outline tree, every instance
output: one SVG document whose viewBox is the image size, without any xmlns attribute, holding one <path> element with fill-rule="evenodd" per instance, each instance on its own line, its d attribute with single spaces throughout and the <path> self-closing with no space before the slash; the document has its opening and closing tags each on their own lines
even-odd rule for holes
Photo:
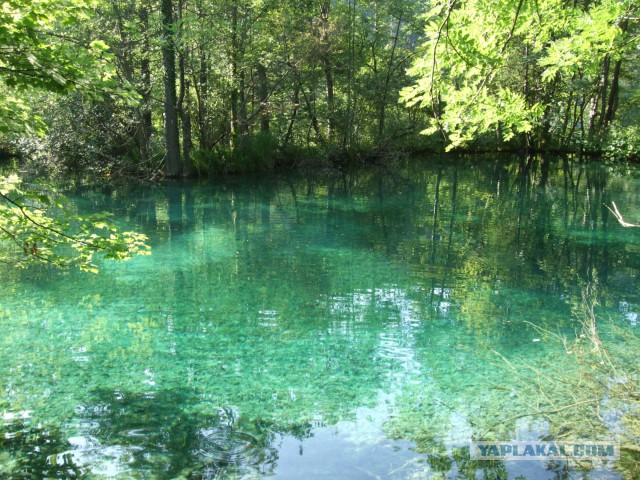
<svg viewBox="0 0 640 480">
<path fill-rule="evenodd" d="M 173 17 L 173 4 L 172 0 L 161 0 L 163 35 L 162 51 L 163 55 L 164 81 L 165 94 L 164 99 L 164 115 L 166 156 L 165 163 L 165 172 L 168 177 L 176 177 L 181 174 L 179 132 L 177 101 L 176 86 L 175 38 L 176 26 Z"/>
<path fill-rule="evenodd" d="M 0 133 L 22 133 L 44 128 L 42 122 L 37 119 L 31 120 L 25 92 L 34 87 L 47 91 L 61 93 L 76 90 L 97 98 L 112 85 L 106 43 L 95 39 L 87 45 L 73 41 L 63 35 L 60 25 L 71 25 L 87 16 L 88 6 L 78 0 L 62 2 L 45 0 L 37 2 L 16 0 L 3 4 L 0 14 L 0 90 L 5 94 L 0 102 Z M 87 271 L 97 271 L 93 259 L 95 253 L 103 252 L 107 258 L 119 260 L 130 258 L 133 254 L 149 254 L 145 236 L 134 232 L 119 232 L 108 220 L 106 214 L 83 216 L 74 213 L 64 198 L 44 189 L 25 186 L 18 176 L 0 176 L 0 243 L 13 244 L 13 248 L 2 247 L 0 261 L 20 266 L 33 261 L 42 261 L 58 266 L 74 266 Z"/>
<path fill-rule="evenodd" d="M 587 140 L 596 143 L 604 138 L 614 120 L 625 66 L 637 62 L 638 34 L 633 19 L 637 18 L 639 7 L 636 1 L 563 2 L 558 0 L 501 0 L 497 2 L 482 0 L 440 0 L 427 14 L 426 40 L 422 46 L 423 55 L 414 64 L 411 72 L 416 78 L 415 84 L 403 91 L 405 103 L 426 108 L 432 117 L 431 125 L 423 133 L 441 132 L 451 148 L 465 146 L 482 135 L 494 135 L 498 143 L 513 141 L 533 148 L 566 147 L 577 141 L 583 146 Z"/>
<path fill-rule="evenodd" d="M 3 95 L 0 101 L 0 133 L 30 131 L 42 131 L 43 125 L 38 116 L 32 116 L 25 93 L 29 89 L 36 88 L 60 93 L 79 88 L 87 95 L 99 98 L 105 89 L 114 87 L 113 69 L 109 62 L 108 47 L 104 42 L 97 40 L 80 43 L 66 36 L 65 30 L 88 18 L 90 8 L 83 0 L 44 0 L 36 2 L 28 0 L 15 0 L 3 4 L 0 14 L 0 91 Z"/>
<path fill-rule="evenodd" d="M 35 261 L 44 262 L 59 267 L 73 266 L 85 271 L 98 272 L 93 259 L 96 253 L 103 253 L 106 259 L 125 260 L 136 254 L 145 255 L 151 253 L 149 248 L 145 243 L 147 236 L 134 232 L 121 232 L 108 220 L 109 214 L 80 215 L 74 212 L 71 204 L 62 196 L 43 188 L 27 187 L 15 174 L 7 177 L 0 176 L 0 241 L 6 244 L 0 255 L 0 262 L 7 263 L 20 267 Z"/>
</svg>

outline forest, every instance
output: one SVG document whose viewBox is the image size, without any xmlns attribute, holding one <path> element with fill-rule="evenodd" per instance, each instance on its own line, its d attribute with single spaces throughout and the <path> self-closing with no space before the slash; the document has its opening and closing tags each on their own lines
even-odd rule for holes
<svg viewBox="0 0 640 480">
<path fill-rule="evenodd" d="M 0 14 L 0 145 L 4 159 L 19 158 L 22 167 L 35 175 L 72 173 L 102 177 L 182 177 L 291 168 L 322 162 L 384 161 L 406 152 L 546 151 L 602 155 L 618 160 L 638 158 L 640 147 L 640 27 L 640 7 L 636 1 L 497 0 L 437 1 L 395 0 L 285 0 L 116 0 L 15 0 L 4 2 Z"/>
<path fill-rule="evenodd" d="M 441 479 L 640 478 L 640 289 L 640 81 L 640 2 L 633 0 L 5 0 L 0 8 L 0 328 L 0 478 L 13 480 L 142 478 L 157 479 Z M 476 442 L 595 442 L 615 448 L 615 458 L 479 459 L 473 454 Z"/>
</svg>

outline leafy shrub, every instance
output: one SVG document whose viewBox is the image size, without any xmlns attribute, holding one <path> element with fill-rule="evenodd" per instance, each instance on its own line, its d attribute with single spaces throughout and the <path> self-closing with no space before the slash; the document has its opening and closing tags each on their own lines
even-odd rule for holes
<svg viewBox="0 0 640 480">
<path fill-rule="evenodd" d="M 613 129 L 608 138 L 604 146 L 603 151 L 606 156 L 615 160 L 640 160 L 640 126 L 636 125 L 630 125 L 625 127 Z"/>
</svg>

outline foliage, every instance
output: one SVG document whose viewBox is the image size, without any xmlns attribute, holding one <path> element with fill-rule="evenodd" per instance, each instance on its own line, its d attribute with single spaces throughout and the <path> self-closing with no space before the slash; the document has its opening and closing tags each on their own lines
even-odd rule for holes
<svg viewBox="0 0 640 480">
<path fill-rule="evenodd" d="M 46 136 L 22 136 L 12 142 L 28 160 L 23 167 L 31 176 L 58 177 L 73 175 L 81 178 L 89 176 L 107 178 L 122 175 L 135 176 L 152 170 L 161 158 L 160 146 L 156 145 L 158 139 L 153 136 L 148 145 L 147 157 L 143 158 L 134 138 L 131 134 L 136 128 L 134 119 L 114 122 L 114 115 L 124 107 L 123 102 L 115 96 L 108 95 L 103 101 L 87 100 L 81 92 L 71 92 L 61 97 L 53 94 L 41 95 L 41 102 L 45 109 L 42 117 L 47 127 Z"/>
<path fill-rule="evenodd" d="M 79 215 L 73 212 L 68 202 L 62 197 L 40 188 L 28 187 L 15 175 L 0 178 L 0 242 L 4 244 L 0 261 L 22 267 L 34 262 L 42 262 L 61 267 L 76 267 L 84 271 L 97 272 L 94 257 L 96 253 L 102 253 L 106 259 L 125 260 L 137 254 L 146 255 L 150 253 L 145 235 L 129 231 L 121 232 L 109 221 L 108 214 Z"/>
<path fill-rule="evenodd" d="M 233 154 L 234 163 L 239 166 L 241 170 L 272 170 L 274 166 L 277 146 L 275 138 L 268 132 L 258 132 L 256 135 L 244 137 L 239 141 Z"/>
<path fill-rule="evenodd" d="M 120 88 L 134 88 L 139 103 L 112 101 L 109 95 L 103 95 L 104 102 L 94 102 L 81 96 L 51 102 L 40 126 L 49 127 L 47 138 L 42 142 L 20 139 L 20 147 L 37 145 L 44 156 L 54 163 L 96 171 L 96 164 L 114 164 L 110 171 L 155 170 L 162 161 L 155 146 L 163 144 L 163 101 L 167 91 L 162 66 L 175 54 L 176 107 L 180 132 L 180 174 L 200 173 L 219 170 L 202 168 L 202 152 L 226 152 L 220 163 L 239 170 L 270 168 L 276 158 L 267 152 L 277 150 L 280 156 L 305 150 L 324 151 L 402 149 L 405 140 L 415 144 L 416 119 L 424 114 L 406 109 L 398 103 L 398 90 L 409 81 L 403 72 L 413 56 L 414 39 L 421 31 L 420 4 L 398 0 L 383 3 L 375 0 L 340 2 L 288 2 L 185 0 L 169 2 L 172 14 L 171 35 L 165 39 L 162 12 L 144 0 L 126 0 L 122 2 L 95 2 L 95 13 L 84 21 L 55 26 L 79 44 L 88 44 L 98 38 L 110 48 L 104 52 L 113 67 L 112 76 Z M 255 141 L 262 136 L 270 139 L 265 158 Z M 19 95 L 26 106 L 37 104 L 41 98 Z M 111 161 L 124 157 L 124 151 L 130 151 L 122 167 Z M 27 160 L 31 159 L 29 148 L 22 148 Z M 163 49 L 168 40 L 174 48 Z M 246 159 L 255 152 L 258 158 Z"/>
<path fill-rule="evenodd" d="M 604 147 L 604 153 L 607 157 L 618 160 L 632 159 L 636 161 L 640 159 L 640 126 L 637 124 L 632 125 L 618 126 L 610 132 Z"/>
<path fill-rule="evenodd" d="M 60 94 L 75 91 L 87 102 L 104 101 L 105 96 L 115 94 L 121 101 L 130 102 L 135 97 L 118 87 L 107 45 L 101 40 L 93 39 L 89 36 L 79 40 L 71 36 L 72 30 L 90 18 L 91 6 L 83 0 L 41 1 L 14 0 L 3 3 L 0 12 L 0 116 L 0 139 L 15 138 L 18 145 L 35 144 L 24 137 L 44 135 L 46 125 L 42 117 L 33 115 L 31 109 L 48 98 L 42 92 Z M 4 248 L 0 260 L 20 267 L 35 261 L 45 262 L 59 267 L 74 266 L 86 271 L 97 272 L 93 256 L 99 251 L 108 259 L 125 260 L 136 254 L 149 254 L 149 247 L 145 244 L 146 236 L 132 232 L 120 232 L 108 220 L 108 214 L 83 216 L 73 213 L 71 205 L 62 198 L 44 189 L 25 186 L 17 175 L 0 176 L 0 242 L 11 248 Z M 38 110 L 48 110 L 49 104 L 41 103 Z M 69 119 L 70 123 L 81 120 L 77 116 Z M 64 142 L 57 142 L 61 149 L 65 148 Z M 52 153 L 52 148 L 42 156 Z"/>
<path fill-rule="evenodd" d="M 605 135 L 615 116 L 621 89 L 638 90 L 636 82 L 625 83 L 625 73 L 637 67 L 639 38 L 637 28 L 638 3 L 633 1 L 563 2 L 556 0 L 533 1 L 521 0 L 502 0 L 498 3 L 481 0 L 437 1 L 426 15 L 426 38 L 421 48 L 422 54 L 410 70 L 416 79 L 414 85 L 402 91 L 405 103 L 427 109 L 432 117 L 431 125 L 422 133 L 432 134 L 440 131 L 447 139 L 449 149 L 466 146 L 481 135 L 494 134 L 499 144 L 518 137 L 520 143 L 536 147 L 547 146 L 551 134 L 556 147 L 569 147 L 579 138 L 581 144 L 597 144 Z"/>
<path fill-rule="evenodd" d="M 244 136 L 238 139 L 234 148 L 215 147 L 209 150 L 196 149 L 191 152 L 191 161 L 198 175 L 209 175 L 217 173 L 241 173 L 267 171 L 273 170 L 279 154 L 275 137 L 269 132 L 258 132 L 257 134 Z"/>
<path fill-rule="evenodd" d="M 80 88 L 87 95 L 94 98 L 101 98 L 105 89 L 116 87 L 115 72 L 109 62 L 108 47 L 103 41 L 89 38 L 79 41 L 68 35 L 69 30 L 82 22 L 86 22 L 91 13 L 91 5 L 83 0 L 41 0 L 37 1 L 23 0 L 14 0 L 3 3 L 0 12 L 0 71 L 2 75 L 0 82 L 2 97 L 0 104 L 0 134 L 26 132 L 43 134 L 45 126 L 40 116 L 32 114 L 32 107 L 37 105 L 38 97 L 32 92 L 33 88 L 60 93 Z"/>
<path fill-rule="evenodd" d="M 112 2 L 76 0 L 30 2 L 19 0 L 5 4 L 0 22 L 0 43 L 6 53 L 0 60 L 5 79 L 0 87 L 4 96 L 0 110 L 0 128 L 12 134 L 27 160 L 36 149 L 59 171 L 77 170 L 132 174 L 155 172 L 171 158 L 171 175 L 205 174 L 210 171 L 272 168 L 271 151 L 277 149 L 280 157 L 306 150 L 340 155 L 350 152 L 398 153 L 403 151 L 491 147 L 605 151 L 617 158 L 633 156 L 636 147 L 625 139 L 637 122 L 639 57 L 638 6 L 633 0 L 565 3 L 558 0 L 460 0 L 428 2 L 363 0 L 340 2 L 165 0 L 161 9 L 146 0 Z M 33 86 L 52 92 L 77 92 L 73 95 L 51 99 L 27 88 Z M 264 136 L 270 140 L 265 159 L 254 140 Z M 171 117 L 171 156 L 165 144 L 167 117 Z M 49 128 L 45 141 L 32 140 Z M 431 138 L 416 135 L 422 128 Z M 298 164 L 290 158 L 279 164 Z"/>
</svg>

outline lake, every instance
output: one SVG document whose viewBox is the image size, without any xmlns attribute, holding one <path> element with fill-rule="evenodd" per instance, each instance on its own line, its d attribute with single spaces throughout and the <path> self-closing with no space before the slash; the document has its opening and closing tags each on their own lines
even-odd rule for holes
<svg viewBox="0 0 640 480">
<path fill-rule="evenodd" d="M 614 394 L 631 379 L 601 368 L 591 345 L 578 342 L 592 301 L 600 337 L 617 363 L 634 374 L 639 315 L 640 229 L 621 227 L 605 206 L 615 201 L 629 223 L 640 221 L 640 168 L 570 159 L 485 158 L 399 159 L 393 165 L 313 173 L 231 177 L 205 182 L 79 187 L 68 193 L 80 212 L 111 211 L 121 227 L 147 233 L 154 253 L 122 263 L 101 262 L 99 274 L 57 271 L 43 266 L 18 271 L 2 266 L 0 359 L 2 427 L 0 465 L 1 478 L 288 479 L 491 479 L 630 478 L 638 472 L 639 455 L 624 452 L 621 461 L 576 462 L 572 460 L 491 461 L 472 459 L 469 446 L 471 441 L 627 441 L 625 432 L 638 410 L 614 400 Z"/>
</svg>

